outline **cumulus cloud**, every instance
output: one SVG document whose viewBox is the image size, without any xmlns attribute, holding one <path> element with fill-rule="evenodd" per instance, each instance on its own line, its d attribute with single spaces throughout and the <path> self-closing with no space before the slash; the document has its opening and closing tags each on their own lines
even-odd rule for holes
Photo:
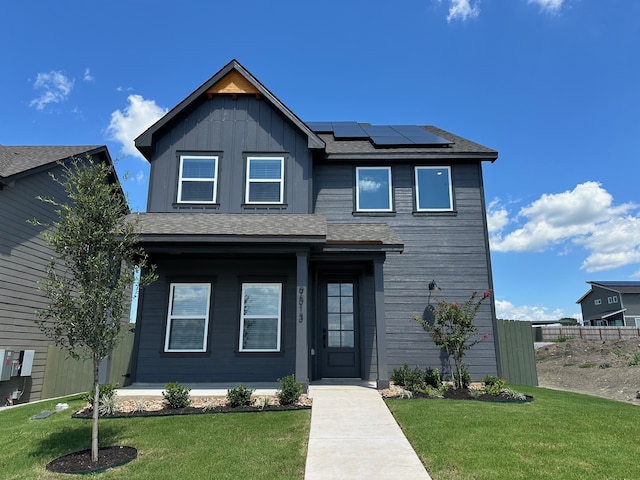
<svg viewBox="0 0 640 480">
<path fill-rule="evenodd" d="M 549 310 L 546 306 L 528 305 L 516 305 L 506 300 L 496 300 L 495 302 L 496 310 L 496 316 L 501 319 L 516 320 L 525 320 L 529 321 L 538 320 L 558 320 L 566 316 L 562 309 Z M 580 318 L 580 314 L 574 314 L 572 318 Z"/>
<path fill-rule="evenodd" d="M 366 192 L 377 192 L 383 185 L 382 183 L 374 181 L 374 180 L 367 178 L 364 179 L 359 181 L 358 185 L 360 190 Z"/>
<path fill-rule="evenodd" d="M 40 96 L 34 99 L 30 102 L 30 106 L 34 106 L 38 110 L 43 110 L 49 103 L 60 103 L 67 99 L 72 90 L 74 85 L 74 81 L 65 76 L 61 71 L 49 71 L 51 72 L 38 73 L 33 84 L 34 88 L 42 92 Z"/>
<path fill-rule="evenodd" d="M 160 118 L 167 113 L 167 109 L 160 107 L 152 100 L 145 100 L 141 95 L 129 95 L 127 99 L 128 103 L 124 111 L 116 110 L 111 115 L 111 120 L 106 132 L 112 139 L 117 141 L 122 144 L 122 151 L 125 155 L 130 156 L 142 157 L 138 150 L 135 148 L 134 139 L 142 133 Z"/>
<path fill-rule="evenodd" d="M 632 203 L 614 205 L 612 196 L 598 182 L 586 182 L 576 186 L 573 190 L 555 194 L 545 194 L 530 204 L 522 208 L 515 217 L 510 218 L 510 212 L 496 200 L 489 205 L 487 218 L 490 226 L 490 240 L 492 250 L 498 252 L 519 251 L 543 251 L 558 247 L 564 252 L 572 245 L 586 249 L 589 253 L 581 268 L 589 272 L 615 268 L 625 265 L 640 263 L 640 218 L 637 213 L 638 207 Z M 504 231 L 510 223 L 518 226 L 513 230 L 508 232 Z"/>
<path fill-rule="evenodd" d="M 528 4 L 535 4 L 539 5 L 542 11 L 548 13 L 559 13 L 560 10 L 565 0 L 528 0 Z"/>
<path fill-rule="evenodd" d="M 450 22 L 453 20 L 458 20 L 465 21 L 469 19 L 477 18 L 480 12 L 479 6 L 479 1 L 477 1 L 472 5 L 470 0 L 450 0 L 449 12 L 447 17 L 447 21 Z"/>
</svg>

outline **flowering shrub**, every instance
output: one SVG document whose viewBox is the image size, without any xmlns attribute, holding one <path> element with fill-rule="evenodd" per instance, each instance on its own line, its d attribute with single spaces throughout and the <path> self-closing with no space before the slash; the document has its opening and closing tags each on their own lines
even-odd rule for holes
<svg viewBox="0 0 640 480">
<path fill-rule="evenodd" d="M 428 305 L 433 321 L 422 316 L 414 315 L 413 319 L 421 324 L 426 331 L 430 334 L 434 342 L 447 353 L 450 371 L 453 372 L 454 388 L 465 388 L 468 384 L 468 377 L 467 366 L 463 361 L 465 351 L 471 348 L 478 343 L 484 341 L 488 338 L 488 333 L 480 336 L 478 330 L 473 321 L 481 304 L 492 295 L 486 290 L 482 296 L 478 296 L 478 292 L 473 292 L 467 301 L 461 304 L 439 300 L 433 305 Z M 456 370 L 452 370 L 451 360 L 453 359 Z"/>
</svg>

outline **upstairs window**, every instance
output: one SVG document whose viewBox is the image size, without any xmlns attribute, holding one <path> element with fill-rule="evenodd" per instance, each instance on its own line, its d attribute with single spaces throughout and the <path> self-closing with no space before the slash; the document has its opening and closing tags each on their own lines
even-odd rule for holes
<svg viewBox="0 0 640 480">
<path fill-rule="evenodd" d="M 450 167 L 442 166 L 444 167 L 415 167 L 416 203 L 417 211 L 453 211 L 453 202 Z"/>
<path fill-rule="evenodd" d="M 207 348 L 207 337 L 209 316 L 211 285 L 207 283 L 171 283 L 165 342 L 165 352 L 205 352 Z"/>
<path fill-rule="evenodd" d="M 215 203 L 217 194 L 217 180 L 218 160 L 218 156 L 180 156 L 180 166 L 178 190 L 178 203 Z"/>
<path fill-rule="evenodd" d="M 391 167 L 356 167 L 356 211 L 361 212 L 392 212 L 392 194 Z"/>
<path fill-rule="evenodd" d="M 608 297 L 608 304 L 618 303 L 618 297 L 616 296 L 612 296 Z"/>
<path fill-rule="evenodd" d="M 281 309 L 282 283 L 243 283 L 242 288 L 242 298 L 240 326 L 240 337 L 239 348 L 241 352 L 280 352 L 281 332 Z"/>
<path fill-rule="evenodd" d="M 594 305 L 600 305 L 602 304 L 602 300 L 600 299 L 595 299 L 594 301 Z"/>
<path fill-rule="evenodd" d="M 246 191 L 245 202 L 249 204 L 282 204 L 284 193 L 284 157 L 247 157 L 247 164 Z"/>
</svg>

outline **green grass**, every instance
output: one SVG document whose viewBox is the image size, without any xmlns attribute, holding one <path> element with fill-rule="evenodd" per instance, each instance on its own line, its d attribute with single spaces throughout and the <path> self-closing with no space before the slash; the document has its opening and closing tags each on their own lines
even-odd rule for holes
<svg viewBox="0 0 640 480">
<path fill-rule="evenodd" d="M 138 449 L 138 458 L 130 464 L 99 474 L 99 479 L 201 479 L 205 478 L 228 479 L 302 479 L 304 472 L 310 421 L 310 410 L 296 411 L 210 414 L 201 415 L 100 420 L 100 445 L 128 445 Z M 47 472 L 44 467 L 47 463 L 61 455 L 90 447 L 91 431 L 91 420 L 70 418 L 71 413 L 85 403 L 78 396 L 65 399 L 71 407 L 43 420 L 32 420 L 33 415 L 46 410 L 53 410 L 58 400 L 28 405 L 0 412 L 0 476 L 3 480 L 68 479 L 73 477 Z"/>
<path fill-rule="evenodd" d="M 534 402 L 522 404 L 420 399 L 404 400 L 386 400 L 389 407 L 434 480 L 510 480 L 523 479 L 549 480 L 616 479 L 640 479 L 640 443 L 637 429 L 640 422 L 640 410 L 637 406 L 584 395 L 532 387 L 513 387 L 517 391 L 535 396 Z"/>
</svg>

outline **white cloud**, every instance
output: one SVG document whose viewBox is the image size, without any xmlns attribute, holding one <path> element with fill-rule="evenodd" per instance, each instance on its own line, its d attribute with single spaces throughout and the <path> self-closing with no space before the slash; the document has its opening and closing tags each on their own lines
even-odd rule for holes
<svg viewBox="0 0 640 480">
<path fill-rule="evenodd" d="M 629 203 L 615 206 L 611 195 L 598 182 L 586 182 L 576 186 L 573 190 L 555 194 L 544 194 L 537 200 L 521 209 L 515 218 L 510 218 L 507 210 L 495 201 L 490 204 L 487 218 L 491 228 L 490 242 L 492 250 L 497 252 L 518 251 L 543 251 L 560 246 L 562 255 L 571 245 L 581 246 L 590 253 L 580 268 L 590 272 L 614 268 L 640 262 L 640 217 L 632 214 L 638 207 Z M 512 223 L 521 225 L 511 232 L 504 233 L 505 228 Z"/>
<path fill-rule="evenodd" d="M 458 19 L 462 21 L 465 21 L 469 19 L 477 18 L 480 12 L 479 6 L 479 0 L 472 5 L 470 0 L 450 0 L 449 15 L 448 13 L 447 20 L 449 22 Z"/>
<path fill-rule="evenodd" d="M 560 10 L 565 0 L 528 0 L 528 4 L 535 4 L 539 5 L 542 11 L 548 13 L 559 13 Z"/>
<path fill-rule="evenodd" d="M 114 140 L 119 141 L 122 145 L 122 151 L 125 155 L 143 158 L 139 151 L 135 148 L 134 139 L 145 131 L 150 126 L 167 113 L 167 109 L 160 107 L 152 100 L 145 100 L 141 95 L 128 95 L 128 104 L 123 112 L 119 110 L 114 111 L 111 115 L 111 120 L 106 133 Z"/>
<path fill-rule="evenodd" d="M 136 183 L 141 184 L 145 177 L 144 173 L 141 171 L 139 171 L 133 178 Z"/>
<path fill-rule="evenodd" d="M 364 179 L 359 181 L 359 189 L 366 192 L 375 192 L 379 190 L 381 188 L 383 184 L 370 179 Z"/>
<path fill-rule="evenodd" d="M 67 99 L 72 90 L 74 85 L 74 81 L 65 76 L 61 71 L 51 71 L 44 73 L 38 73 L 34 84 L 34 88 L 42 91 L 41 95 L 30 102 L 30 106 L 34 106 L 38 110 L 43 110 L 45 106 L 51 103 L 59 103 Z"/>
<path fill-rule="evenodd" d="M 95 79 L 91 74 L 90 70 L 88 67 L 84 69 L 86 70 L 85 71 L 83 76 L 83 80 L 86 82 L 91 82 L 95 80 Z"/>
<path fill-rule="evenodd" d="M 497 318 L 511 320 L 526 320 L 530 321 L 535 320 L 558 320 L 566 316 L 563 310 L 559 309 L 550 310 L 544 306 L 521 305 L 517 306 L 506 300 L 496 300 L 495 302 L 496 310 L 496 314 Z M 579 318 L 580 314 L 574 314 L 572 318 Z"/>
</svg>

